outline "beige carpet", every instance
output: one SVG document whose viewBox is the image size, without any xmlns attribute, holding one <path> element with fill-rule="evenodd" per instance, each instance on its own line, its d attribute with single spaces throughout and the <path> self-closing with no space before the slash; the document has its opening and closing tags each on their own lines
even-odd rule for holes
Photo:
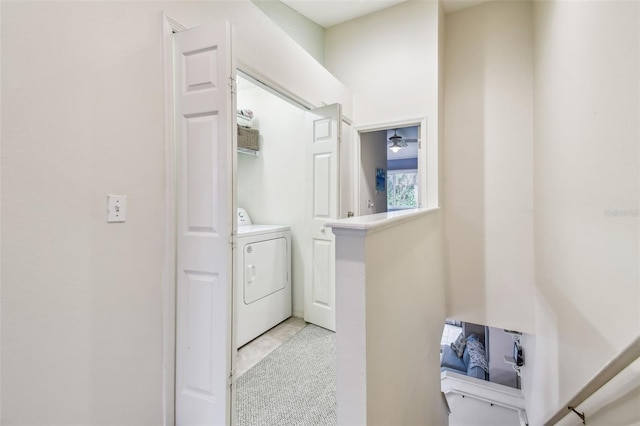
<svg viewBox="0 0 640 426">
<path fill-rule="evenodd" d="M 336 425 L 335 362 L 335 333 L 310 324 L 237 379 L 237 426 L 332 425 Z"/>
</svg>

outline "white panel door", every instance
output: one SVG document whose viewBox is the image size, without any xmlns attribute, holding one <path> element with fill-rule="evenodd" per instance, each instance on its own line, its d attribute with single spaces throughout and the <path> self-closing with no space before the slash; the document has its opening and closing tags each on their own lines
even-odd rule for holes
<svg viewBox="0 0 640 426">
<path fill-rule="evenodd" d="M 230 378 L 231 365 L 230 310 L 232 251 L 230 241 L 233 221 L 232 202 L 232 91 L 229 83 L 235 72 L 232 66 L 230 28 L 226 22 L 220 22 L 174 34 L 174 45 L 176 120 L 177 196 L 177 250 L 176 421 L 177 425 L 217 425 L 230 424 Z"/>
<path fill-rule="evenodd" d="M 325 223 L 339 218 L 339 146 L 341 134 L 341 107 L 338 103 L 306 112 L 308 146 L 307 155 L 307 194 L 308 236 L 311 261 L 305 269 L 305 321 L 335 331 L 335 238 L 330 228 L 324 227 Z"/>
</svg>

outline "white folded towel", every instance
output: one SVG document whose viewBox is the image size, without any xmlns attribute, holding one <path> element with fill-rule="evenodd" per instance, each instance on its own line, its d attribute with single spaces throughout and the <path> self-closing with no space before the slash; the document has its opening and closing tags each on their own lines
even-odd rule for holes
<svg viewBox="0 0 640 426">
<path fill-rule="evenodd" d="M 249 127 L 247 128 L 252 128 L 252 121 L 251 119 L 239 114 L 238 116 L 237 114 L 237 122 L 238 126 Z"/>
</svg>

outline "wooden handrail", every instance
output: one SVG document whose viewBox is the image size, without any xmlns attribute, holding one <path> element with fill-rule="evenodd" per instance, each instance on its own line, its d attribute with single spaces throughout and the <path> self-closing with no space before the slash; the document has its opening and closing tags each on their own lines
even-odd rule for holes
<svg viewBox="0 0 640 426">
<path fill-rule="evenodd" d="M 576 408 L 603 386 L 617 375 L 637 359 L 640 358 L 640 335 L 632 343 L 607 364 L 569 401 L 564 405 L 551 417 L 543 424 L 546 426 L 553 426 L 571 412 L 571 408 Z"/>
</svg>

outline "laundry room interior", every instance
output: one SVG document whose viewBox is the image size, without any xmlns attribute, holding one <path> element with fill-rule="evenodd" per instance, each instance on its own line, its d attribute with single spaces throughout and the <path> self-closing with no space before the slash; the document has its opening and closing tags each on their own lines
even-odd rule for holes
<svg viewBox="0 0 640 426">
<path fill-rule="evenodd" d="M 306 107 L 238 69 L 236 100 L 238 137 L 236 194 L 238 211 L 238 253 L 236 301 L 242 305 L 237 308 L 241 318 L 236 319 L 240 332 L 236 343 L 239 348 L 251 340 L 245 335 L 245 310 L 255 310 L 256 306 L 248 307 L 249 302 L 246 296 L 250 286 L 263 286 L 266 272 L 245 259 L 247 246 L 243 237 L 249 229 L 243 226 L 248 223 L 269 226 L 276 237 L 284 237 L 279 231 L 286 229 L 287 249 L 283 252 L 289 264 L 279 271 L 268 268 L 271 277 L 280 276 L 289 288 L 268 284 L 251 303 L 262 304 L 261 313 L 249 313 L 250 321 L 260 323 L 260 332 L 265 332 L 290 316 L 305 318 L 305 306 L 305 282 L 311 275 L 307 269 L 312 267 L 310 208 L 309 181 L 312 177 L 309 144 L 312 137 Z M 359 194 L 361 215 L 418 207 L 419 202 L 418 151 L 421 125 L 405 125 L 360 134 L 361 145 L 359 165 L 360 185 Z M 330 178 L 339 181 L 340 217 L 347 217 L 347 210 L 353 210 L 351 200 L 355 188 L 351 188 L 349 143 L 345 143 L 351 130 L 349 124 L 342 122 L 339 167 Z M 282 261 L 272 252 L 267 252 L 272 264 L 282 265 Z M 288 309 L 282 303 L 288 292 L 291 305 Z M 259 336 L 257 324 L 252 333 L 252 339 Z M 266 235 L 250 241 L 274 239 Z M 405 202 L 387 203 L 396 198 Z M 251 249 L 259 247 L 254 244 Z"/>
<path fill-rule="evenodd" d="M 246 127 L 250 124 L 257 135 L 258 143 L 258 150 L 239 148 L 237 156 L 237 206 L 245 210 L 254 224 L 264 224 L 289 226 L 291 232 L 292 314 L 301 318 L 304 314 L 304 278 L 305 256 L 302 238 L 305 228 L 305 180 L 299 177 L 305 176 L 305 160 L 306 146 L 304 137 L 305 123 L 305 114 L 304 110 L 281 98 L 254 83 L 244 76 L 238 74 L 237 107 L 239 111 L 252 111 L 253 117 L 249 119 L 238 118 L 238 128 Z"/>
</svg>

